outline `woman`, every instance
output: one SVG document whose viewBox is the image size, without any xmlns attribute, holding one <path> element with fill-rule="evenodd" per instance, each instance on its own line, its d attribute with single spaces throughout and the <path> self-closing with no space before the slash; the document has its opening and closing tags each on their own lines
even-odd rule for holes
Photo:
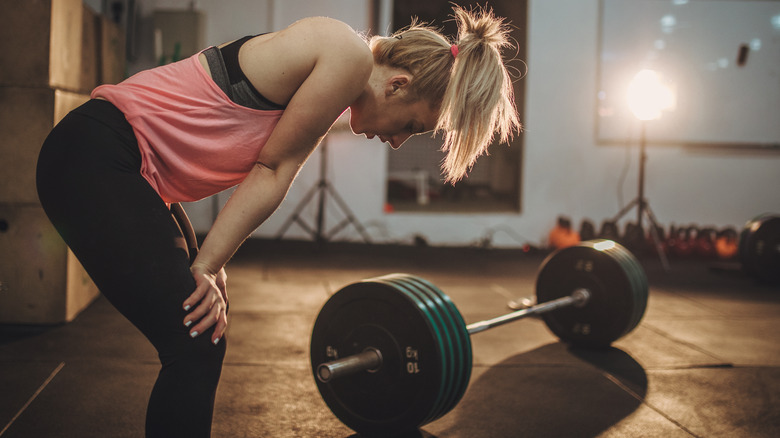
<svg viewBox="0 0 780 438">
<path fill-rule="evenodd" d="M 281 31 L 247 38 L 216 48 L 210 48 L 186 60 L 140 73 L 117 85 L 98 86 L 92 93 L 93 99 L 67 116 L 46 139 L 39 158 L 37 182 L 40 200 L 49 217 L 107 299 L 151 341 L 163 363 L 147 409 L 146 432 L 148 437 L 209 436 L 214 400 L 226 347 L 227 304 L 225 264 L 249 234 L 267 219 L 282 201 L 301 166 L 340 115 L 349 109 L 352 132 L 378 138 L 397 149 L 412 135 L 433 130 L 444 132 L 447 155 L 443 167 L 447 180 L 454 183 L 463 176 L 497 133 L 504 142 L 520 127 L 513 104 L 511 84 L 498 49 L 508 45 L 506 26 L 489 11 L 455 9 L 460 35 L 455 45 L 428 27 L 415 24 L 391 37 L 375 37 L 368 44 L 345 24 L 328 18 L 306 18 Z M 190 266 L 184 241 L 168 210 L 171 203 L 201 199 L 238 184 L 208 233 L 195 260 Z"/>
</svg>

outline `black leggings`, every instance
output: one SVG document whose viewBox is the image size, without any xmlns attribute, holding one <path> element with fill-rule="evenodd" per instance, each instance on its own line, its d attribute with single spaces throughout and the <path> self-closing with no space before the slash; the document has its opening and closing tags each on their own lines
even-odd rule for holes
<svg viewBox="0 0 780 438">
<path fill-rule="evenodd" d="M 227 339 L 223 338 L 215 347 L 210 341 L 212 329 L 192 340 L 183 322 L 186 313 L 181 304 L 195 290 L 195 282 L 189 270 L 189 255 L 184 237 L 167 206 L 140 173 L 141 157 L 132 129 L 121 112 L 109 102 L 93 99 L 67 115 L 52 131 L 44 143 L 38 160 L 37 185 L 40 201 L 47 215 L 106 298 L 149 339 L 158 352 L 162 366 L 150 397 L 146 420 L 146 437 L 208 437 L 210 433 L 215 395 L 224 357 Z"/>
</svg>

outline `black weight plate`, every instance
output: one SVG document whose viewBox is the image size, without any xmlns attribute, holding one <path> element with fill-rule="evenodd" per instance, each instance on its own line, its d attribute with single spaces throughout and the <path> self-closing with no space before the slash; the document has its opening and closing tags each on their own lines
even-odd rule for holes
<svg viewBox="0 0 780 438">
<path fill-rule="evenodd" d="M 631 331 L 640 321 L 645 311 L 647 299 L 647 281 L 641 266 L 629 251 L 615 242 L 604 240 L 596 240 L 583 243 L 554 252 L 544 261 L 539 272 L 536 285 L 537 299 L 539 303 L 570 295 L 577 289 L 583 288 L 589 290 L 591 297 L 587 304 L 581 307 L 568 306 L 541 315 L 550 330 L 563 341 L 574 345 L 592 347 L 604 347 Z"/>
<path fill-rule="evenodd" d="M 780 284 L 780 216 L 768 214 L 758 217 L 747 223 L 742 232 L 739 245 L 739 256 L 744 270 L 765 283 L 776 285 Z"/>
<path fill-rule="evenodd" d="M 569 295 L 578 288 L 586 288 L 591 292 L 590 305 L 597 304 L 588 314 L 583 314 L 583 308 L 571 307 L 558 309 L 541 315 L 550 330 L 563 341 L 575 345 L 595 346 L 596 343 L 609 345 L 612 340 L 622 335 L 622 327 L 628 326 L 633 317 L 627 302 L 620 303 L 623 310 L 620 317 L 621 321 L 616 321 L 613 316 L 594 313 L 602 303 L 593 302 L 608 294 L 600 292 L 606 288 L 603 279 L 604 264 L 614 272 L 622 269 L 619 261 L 612 257 L 605 257 L 599 252 L 594 252 L 592 247 L 585 245 L 579 245 L 552 253 L 542 264 L 537 279 L 536 291 L 538 304 Z M 632 287 L 629 275 L 623 277 L 622 288 L 627 289 Z M 605 328 L 594 330 L 594 322 L 600 327 L 605 323 L 610 324 Z"/>
<path fill-rule="evenodd" d="M 625 326 L 625 330 L 621 336 L 623 336 L 633 330 L 640 323 L 645 311 L 648 298 L 648 283 L 644 270 L 639 262 L 629 250 L 618 244 L 613 245 L 609 242 L 600 244 L 596 241 L 592 242 L 586 242 L 586 245 L 591 245 L 615 258 L 625 271 L 633 287 L 625 293 L 634 293 L 634 301 L 635 305 L 629 323 Z"/>
<path fill-rule="evenodd" d="M 437 287 L 428 281 L 420 277 L 410 276 L 407 279 L 418 284 L 434 296 L 437 303 L 449 310 L 450 320 L 452 330 L 455 335 L 456 343 L 460 347 L 456 355 L 457 360 L 456 375 L 454 379 L 455 385 L 450 403 L 445 408 L 441 415 L 447 414 L 460 400 L 466 391 L 470 379 L 472 367 L 472 352 L 470 336 L 467 330 L 465 321 L 457 308 L 452 302 L 450 298 Z"/>
<path fill-rule="evenodd" d="M 431 415 L 425 423 L 433 421 L 449 412 L 461 399 L 468 385 L 471 371 L 471 348 L 470 339 L 462 317 L 447 295 L 429 282 L 419 277 L 406 274 L 396 274 L 385 278 L 397 284 L 402 284 L 419 295 L 435 313 L 441 317 L 440 323 L 448 334 L 451 343 L 448 354 L 447 372 L 450 378 L 443 402 Z"/>
<path fill-rule="evenodd" d="M 323 399 L 336 416 L 346 425 L 361 434 L 377 435 L 416 430 L 422 425 L 440 398 L 442 360 L 440 328 L 430 326 L 431 318 L 424 303 L 390 285 L 368 280 L 346 286 L 331 297 L 323 307 L 314 325 L 310 350 L 313 374 L 319 364 L 361 352 L 369 346 L 382 351 L 383 364 L 380 370 L 372 373 L 362 372 L 326 383 L 315 380 Z"/>
<path fill-rule="evenodd" d="M 615 289 L 632 298 L 633 303 L 631 316 L 627 325 L 625 325 L 623 333 L 619 335 L 615 332 L 615 339 L 625 335 L 631 331 L 638 325 L 645 313 L 648 297 L 648 292 L 649 288 L 646 276 L 644 270 L 639 262 L 629 250 L 617 243 L 610 241 L 605 242 L 596 241 L 584 242 L 583 245 L 602 252 L 614 258 L 624 271 L 632 286 L 629 290 Z M 599 346 L 599 343 L 594 343 L 593 346 Z M 602 345 L 607 345 L 605 340 Z M 609 311 L 615 312 L 615 309 Z"/>
</svg>

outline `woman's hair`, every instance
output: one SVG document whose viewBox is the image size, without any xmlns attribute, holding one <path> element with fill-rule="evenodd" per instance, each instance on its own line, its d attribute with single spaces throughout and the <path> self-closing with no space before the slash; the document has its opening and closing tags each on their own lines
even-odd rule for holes
<svg viewBox="0 0 780 438">
<path fill-rule="evenodd" d="M 473 165 L 477 158 L 484 154 L 497 132 L 502 143 L 506 143 L 521 127 L 515 106 L 511 79 L 499 50 L 512 46 L 508 38 L 509 29 L 502 18 L 495 17 L 491 9 L 480 8 L 468 11 L 460 7 L 453 7 L 458 28 L 457 41 L 453 43 L 429 25 L 413 20 L 412 24 L 389 37 L 374 36 L 371 40 L 370 45 L 376 64 L 408 70 L 411 74 L 410 95 L 412 100 L 424 99 L 440 111 L 435 131 L 445 133 L 442 150 L 448 153 L 442 164 L 446 181 L 453 183 L 461 179 Z M 458 49 L 451 48 L 454 43 Z"/>
</svg>

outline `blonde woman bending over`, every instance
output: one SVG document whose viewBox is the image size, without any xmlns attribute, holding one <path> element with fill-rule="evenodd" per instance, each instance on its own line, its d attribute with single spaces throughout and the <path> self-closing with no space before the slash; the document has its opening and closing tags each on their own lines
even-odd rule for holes
<svg viewBox="0 0 780 438">
<path fill-rule="evenodd" d="M 147 437 L 209 437 L 215 395 L 226 347 L 227 305 L 225 264 L 251 232 L 261 225 L 282 201 L 302 165 L 341 114 L 349 108 L 352 131 L 400 147 L 410 136 L 429 131 L 444 132 L 446 157 L 442 168 L 449 183 L 460 180 L 497 134 L 504 142 L 520 127 L 513 101 L 511 84 L 499 50 L 508 45 L 506 25 L 490 11 L 455 9 L 459 38 L 452 42 L 428 27 L 416 24 L 390 37 L 375 37 L 368 43 L 345 24 L 329 18 L 306 18 L 283 30 L 245 38 L 205 50 L 183 61 L 138 73 L 117 85 L 103 85 L 92 91 L 92 100 L 70 113 L 52 131 L 42 147 L 38 163 L 37 183 L 40 200 L 49 218 L 91 276 L 105 297 L 147 337 L 159 354 L 162 365 L 147 407 L 146 431 Z M 210 229 L 194 262 L 190 264 L 182 235 L 168 211 L 172 203 L 198 200 L 238 185 Z"/>
</svg>

